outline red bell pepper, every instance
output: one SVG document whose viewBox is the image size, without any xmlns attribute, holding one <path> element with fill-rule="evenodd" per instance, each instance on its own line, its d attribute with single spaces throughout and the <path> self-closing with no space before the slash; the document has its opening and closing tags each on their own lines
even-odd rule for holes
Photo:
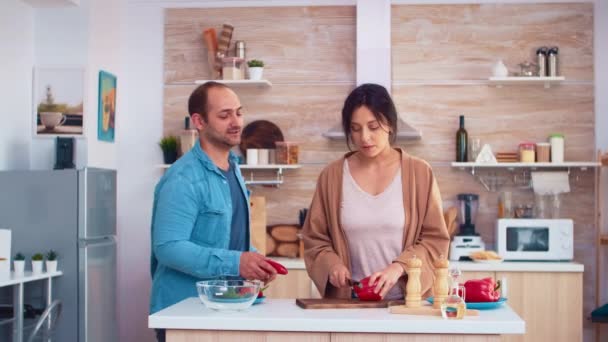
<svg viewBox="0 0 608 342">
<path fill-rule="evenodd" d="M 500 287 L 500 281 L 496 282 L 493 278 L 489 277 L 488 278 L 469 280 L 464 283 L 465 291 L 465 302 L 473 303 L 478 302 L 494 302 L 498 301 L 500 297 L 500 293 L 498 290 Z"/>
<path fill-rule="evenodd" d="M 362 301 L 379 301 L 383 298 L 379 294 L 375 293 L 374 290 L 376 284 L 369 284 L 369 277 L 367 277 L 358 282 L 353 285 L 353 289 L 358 298 Z"/>
<path fill-rule="evenodd" d="M 266 259 L 266 260 L 270 265 L 274 267 L 278 274 L 283 275 L 289 274 L 288 273 L 288 271 L 286 267 L 279 263 L 269 259 Z"/>
</svg>

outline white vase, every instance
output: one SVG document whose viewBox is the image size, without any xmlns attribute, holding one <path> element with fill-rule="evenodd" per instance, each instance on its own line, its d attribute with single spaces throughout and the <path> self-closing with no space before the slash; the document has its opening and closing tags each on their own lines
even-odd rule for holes
<svg viewBox="0 0 608 342">
<path fill-rule="evenodd" d="M 13 263 L 14 272 L 16 276 L 21 276 L 24 274 L 25 264 L 25 260 L 14 260 Z"/>
<path fill-rule="evenodd" d="M 52 272 L 56 272 L 57 270 L 57 260 L 48 260 L 44 263 L 46 263 L 46 272 L 50 273 Z"/>
<path fill-rule="evenodd" d="M 492 70 L 494 78 L 495 77 L 507 77 L 508 75 L 508 70 L 502 60 L 498 60 L 496 64 L 493 66 L 493 70 Z"/>
<path fill-rule="evenodd" d="M 263 75 L 263 72 L 264 68 L 262 67 L 250 67 L 249 70 L 249 79 L 252 80 L 261 80 Z"/>
<path fill-rule="evenodd" d="M 40 274 L 42 273 L 43 265 L 43 261 L 41 260 L 32 260 L 32 273 L 35 274 Z"/>
</svg>

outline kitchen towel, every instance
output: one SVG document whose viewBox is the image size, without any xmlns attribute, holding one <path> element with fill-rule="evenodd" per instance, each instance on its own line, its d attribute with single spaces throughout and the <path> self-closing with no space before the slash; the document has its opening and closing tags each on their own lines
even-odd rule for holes
<svg viewBox="0 0 608 342">
<path fill-rule="evenodd" d="M 535 193 L 541 195 L 548 195 L 555 194 L 566 193 L 570 192 L 569 179 L 569 174 L 565 171 L 550 171 L 546 172 L 531 172 L 532 186 Z"/>
</svg>

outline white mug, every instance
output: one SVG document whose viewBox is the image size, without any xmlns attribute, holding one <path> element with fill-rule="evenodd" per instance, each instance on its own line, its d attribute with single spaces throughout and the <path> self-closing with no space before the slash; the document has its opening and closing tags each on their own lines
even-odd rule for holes
<svg viewBox="0 0 608 342">
<path fill-rule="evenodd" d="M 247 149 L 246 158 L 247 165 L 258 165 L 258 149 Z"/>
<path fill-rule="evenodd" d="M 60 126 L 64 124 L 67 118 L 65 115 L 60 112 L 41 112 L 40 115 L 41 122 L 45 127 L 47 129 L 53 129 L 57 126 Z"/>
<path fill-rule="evenodd" d="M 258 152 L 258 164 L 261 165 L 265 165 L 269 164 L 269 149 L 259 149 Z"/>
</svg>

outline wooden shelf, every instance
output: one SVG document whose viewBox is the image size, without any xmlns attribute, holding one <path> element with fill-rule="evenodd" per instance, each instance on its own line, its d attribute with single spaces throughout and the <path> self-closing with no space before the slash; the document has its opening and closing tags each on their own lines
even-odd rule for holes
<svg viewBox="0 0 608 342">
<path fill-rule="evenodd" d="M 550 77 L 544 77 L 534 76 L 532 77 L 490 77 L 489 80 L 490 84 L 495 85 L 498 87 L 502 87 L 504 85 L 529 85 L 542 84 L 545 88 L 549 88 L 553 84 L 558 84 L 566 80 L 564 76 Z"/>
<path fill-rule="evenodd" d="M 501 168 L 505 169 L 526 168 L 536 169 L 540 168 L 551 169 L 578 168 L 585 170 L 589 168 L 594 168 L 602 165 L 598 162 L 574 162 L 552 163 L 540 163 L 542 162 L 534 163 L 506 163 L 488 164 L 472 162 L 452 162 L 450 166 L 463 169 L 468 168 Z"/>
<path fill-rule="evenodd" d="M 80 5 L 80 0 L 22 0 L 34 8 L 53 8 L 72 7 Z"/>
<path fill-rule="evenodd" d="M 301 164 L 277 164 L 259 165 L 255 165 L 239 164 L 239 168 L 243 170 L 272 170 L 293 169 L 297 169 L 301 168 Z M 169 168 L 172 164 L 161 164 L 156 166 L 156 168 L 160 168 L 165 169 Z"/>
<path fill-rule="evenodd" d="M 283 170 L 289 170 L 298 169 L 302 166 L 298 164 L 279 164 L 257 165 L 252 165 L 240 164 L 239 167 L 242 171 L 248 171 L 248 178 L 244 173 L 245 183 L 247 185 L 269 185 L 279 187 L 279 185 L 283 184 Z M 276 174 L 276 178 L 272 179 L 256 180 L 253 175 L 254 171 L 263 171 L 265 170 L 270 171 L 274 171 Z M 168 164 L 161 164 L 156 166 L 156 168 L 167 169 L 172 165 Z"/>
<path fill-rule="evenodd" d="M 301 165 L 297 164 L 277 164 L 257 165 L 253 165 L 241 164 L 240 163 L 239 168 L 243 170 L 266 170 L 287 169 L 296 169 L 301 168 Z"/>
<path fill-rule="evenodd" d="M 272 83 L 267 80 L 251 80 L 248 79 L 244 80 L 195 80 L 193 83 L 197 85 L 203 84 L 207 82 L 212 81 L 224 84 L 231 86 L 240 87 L 271 87 Z"/>
</svg>

